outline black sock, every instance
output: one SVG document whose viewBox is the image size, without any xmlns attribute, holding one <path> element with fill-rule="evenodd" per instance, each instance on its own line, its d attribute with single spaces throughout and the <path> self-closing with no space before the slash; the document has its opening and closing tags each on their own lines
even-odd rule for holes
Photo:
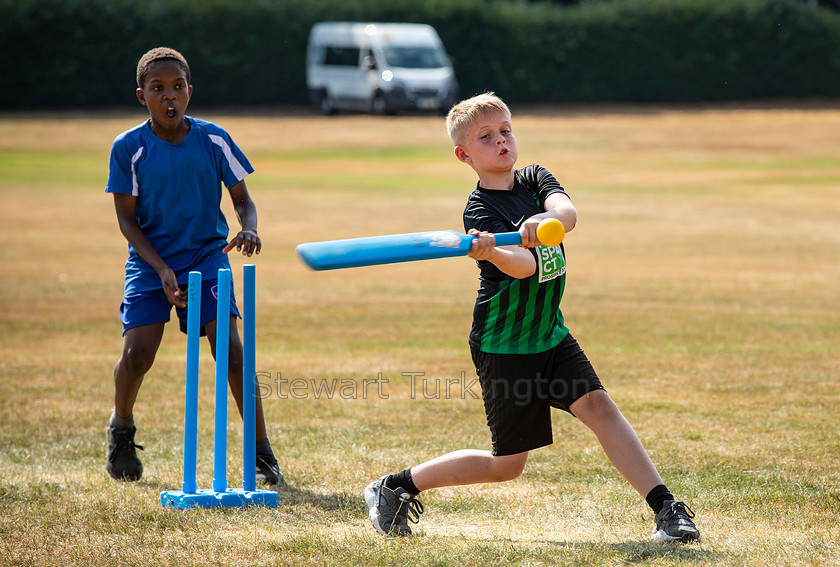
<svg viewBox="0 0 840 567">
<path fill-rule="evenodd" d="M 420 492 L 414 484 L 411 475 L 411 471 L 407 468 L 400 472 L 389 476 L 384 484 L 392 490 L 394 490 L 399 487 L 403 488 L 413 496 L 417 496 Z"/>
<path fill-rule="evenodd" d="M 269 439 L 265 438 L 266 439 L 255 441 L 255 453 L 258 455 L 268 455 L 273 453 Z"/>
<path fill-rule="evenodd" d="M 674 497 L 669 490 L 663 483 L 654 487 L 645 498 L 648 504 L 656 515 L 662 510 L 664 502 L 668 500 L 674 500 Z"/>
</svg>

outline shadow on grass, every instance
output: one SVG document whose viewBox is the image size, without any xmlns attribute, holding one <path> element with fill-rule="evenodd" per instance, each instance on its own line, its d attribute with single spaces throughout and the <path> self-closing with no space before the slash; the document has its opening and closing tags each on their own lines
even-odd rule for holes
<svg viewBox="0 0 840 567">
<path fill-rule="evenodd" d="M 628 564 L 644 563 L 653 559 L 660 558 L 682 562 L 692 562 L 704 565 L 715 563 L 723 559 L 721 554 L 705 548 L 702 542 L 689 544 L 655 542 L 651 541 L 629 541 L 617 543 L 593 542 L 585 542 L 543 541 L 546 545 L 564 548 L 589 551 L 601 551 L 607 548 L 620 558 L 623 563 Z"/>
<path fill-rule="evenodd" d="M 366 510 L 361 499 L 361 495 L 352 494 L 347 492 L 317 492 L 285 484 L 276 489 L 279 496 L 279 506 L 284 507 L 307 506 L 318 508 L 324 511 L 351 511 Z"/>
<path fill-rule="evenodd" d="M 279 507 L 286 507 L 307 506 L 321 509 L 325 511 L 345 511 L 349 509 L 358 510 L 365 509 L 360 495 L 344 492 L 317 492 L 301 488 L 284 483 L 279 486 L 273 487 L 258 484 L 257 489 L 277 491 Z M 158 480 L 152 478 L 144 478 L 132 484 L 159 492 L 172 489 L 179 490 L 181 486 L 165 488 Z M 0 489 L 0 496 L 4 495 L 1 487 Z M 230 488 L 238 488 L 235 484 Z M 210 488 L 203 486 L 198 488 Z"/>
</svg>

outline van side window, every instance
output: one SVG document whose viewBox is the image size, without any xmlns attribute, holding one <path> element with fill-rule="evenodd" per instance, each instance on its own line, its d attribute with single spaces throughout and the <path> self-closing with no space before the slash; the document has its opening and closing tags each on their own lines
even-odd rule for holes
<svg viewBox="0 0 840 567">
<path fill-rule="evenodd" d="M 377 65 L 375 57 L 370 49 L 367 49 L 362 52 L 363 57 L 362 62 L 362 69 L 366 71 L 375 70 L 377 69 Z"/>
<path fill-rule="evenodd" d="M 325 52 L 324 61 L 324 65 L 347 66 L 357 67 L 359 63 L 360 48 L 355 47 L 327 46 Z"/>
</svg>

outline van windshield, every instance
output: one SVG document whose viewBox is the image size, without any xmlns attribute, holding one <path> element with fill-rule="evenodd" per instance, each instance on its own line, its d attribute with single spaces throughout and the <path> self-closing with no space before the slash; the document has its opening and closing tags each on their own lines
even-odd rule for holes
<svg viewBox="0 0 840 567">
<path fill-rule="evenodd" d="M 427 69 L 447 67 L 447 62 L 442 50 L 431 47 L 409 46 L 384 46 L 383 53 L 388 65 L 394 67 Z"/>
</svg>

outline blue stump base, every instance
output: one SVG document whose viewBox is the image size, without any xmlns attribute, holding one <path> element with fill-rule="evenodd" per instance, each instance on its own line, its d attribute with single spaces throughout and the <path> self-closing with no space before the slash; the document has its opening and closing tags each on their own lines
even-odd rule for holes
<svg viewBox="0 0 840 567">
<path fill-rule="evenodd" d="M 222 492 L 216 492 L 210 489 L 201 489 L 193 493 L 185 493 L 179 489 L 161 492 L 161 506 L 182 509 L 229 507 L 244 507 L 255 506 L 278 507 L 278 495 L 275 491 L 261 490 L 247 491 L 241 488 L 230 488 Z"/>
</svg>

